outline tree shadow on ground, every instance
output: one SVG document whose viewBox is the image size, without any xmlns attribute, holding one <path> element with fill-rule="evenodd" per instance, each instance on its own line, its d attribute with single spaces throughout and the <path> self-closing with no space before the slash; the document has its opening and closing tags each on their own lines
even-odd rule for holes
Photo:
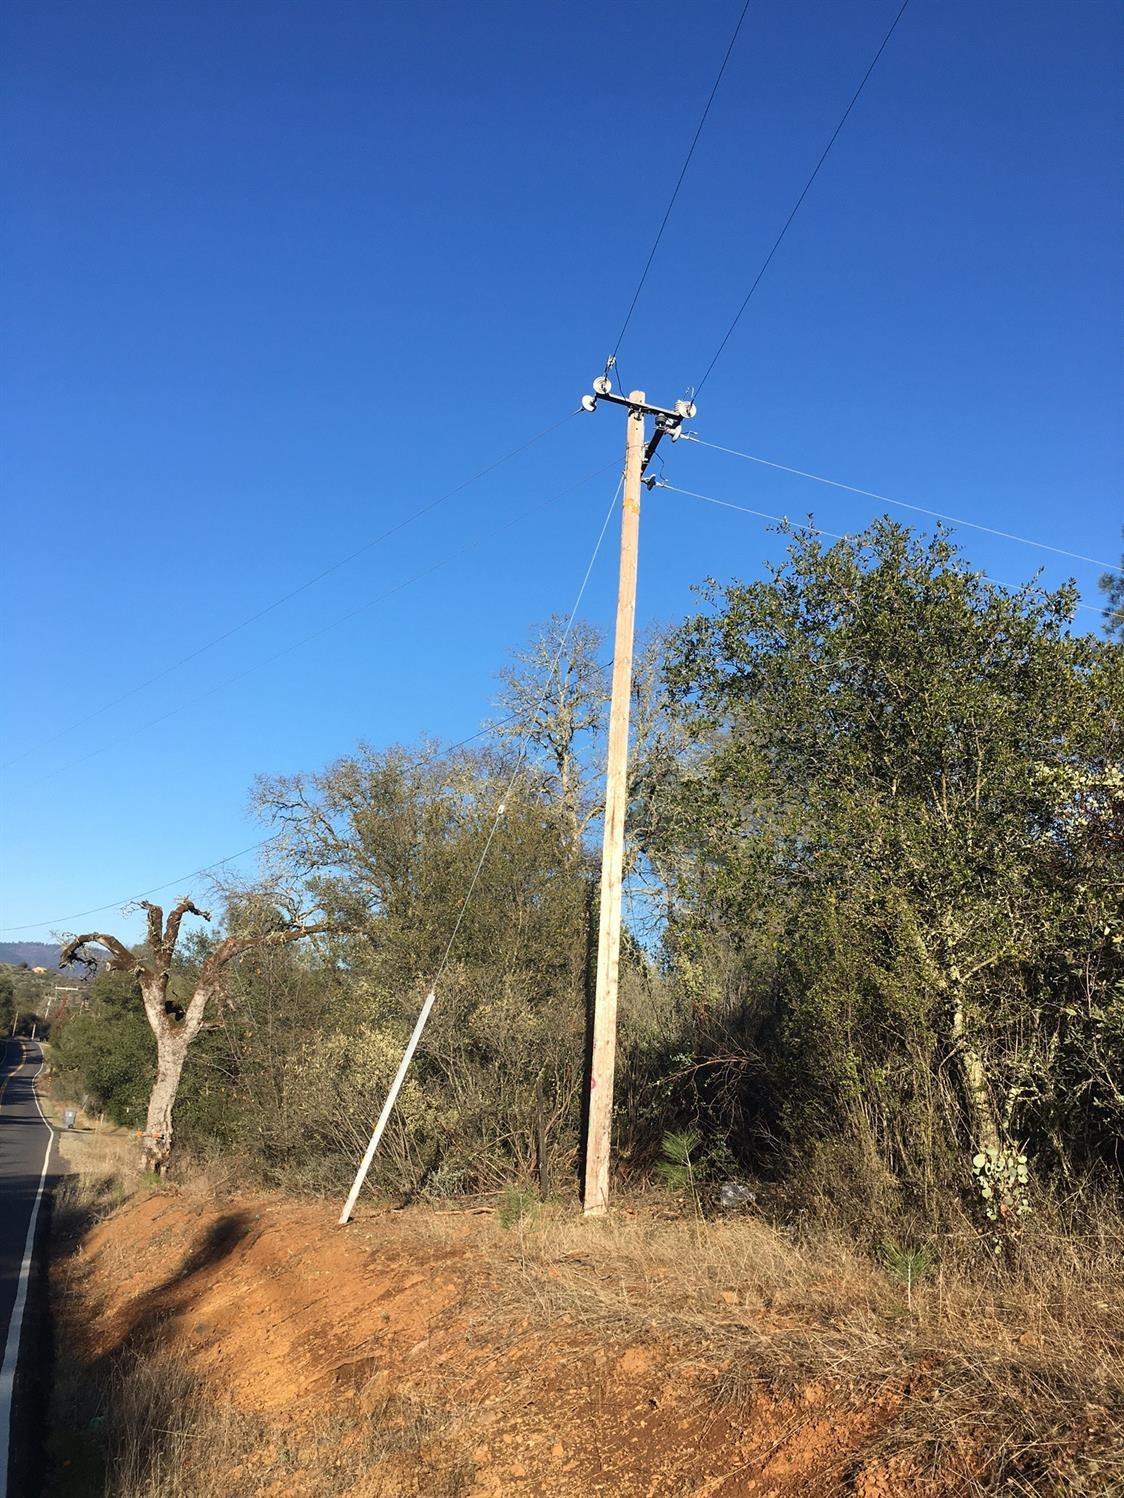
<svg viewBox="0 0 1124 1498">
<path fill-rule="evenodd" d="M 196 1393 L 196 1379 L 172 1351 L 180 1319 L 189 1314 L 205 1283 L 252 1234 L 257 1216 L 241 1209 L 224 1213 L 202 1231 L 186 1253 L 123 1321 L 109 1346 L 93 1347 L 88 1336 L 90 1306 L 82 1291 L 83 1273 L 73 1261 L 94 1225 L 113 1203 L 111 1184 L 81 1212 L 66 1210 L 53 1235 L 54 1263 L 50 1302 L 54 1348 L 54 1383 L 50 1402 L 43 1498 L 110 1498 L 140 1487 L 166 1453 L 170 1433 L 183 1428 L 186 1406 Z"/>
</svg>

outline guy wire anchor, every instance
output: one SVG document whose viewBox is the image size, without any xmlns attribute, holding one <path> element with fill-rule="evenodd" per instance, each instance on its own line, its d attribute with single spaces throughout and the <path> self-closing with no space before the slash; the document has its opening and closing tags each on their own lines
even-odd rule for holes
<svg viewBox="0 0 1124 1498">
<path fill-rule="evenodd" d="M 581 397 L 581 408 L 588 412 L 594 411 L 600 401 L 606 401 L 654 417 L 654 429 L 645 446 L 641 467 L 641 474 L 646 470 L 662 438 L 666 436 L 677 442 L 682 434 L 682 422 L 687 419 L 694 419 L 698 411 L 693 401 L 686 399 L 676 401 L 674 409 L 663 408 L 614 392 L 607 372 L 596 378 L 593 383 L 594 394 Z"/>
</svg>

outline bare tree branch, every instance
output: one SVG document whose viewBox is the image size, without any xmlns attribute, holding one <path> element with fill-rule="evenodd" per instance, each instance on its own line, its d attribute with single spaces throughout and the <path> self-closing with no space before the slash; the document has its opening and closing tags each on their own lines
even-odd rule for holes
<svg viewBox="0 0 1124 1498">
<path fill-rule="evenodd" d="M 221 1020 L 204 1023 L 209 1001 L 221 1002 L 224 967 L 241 953 L 260 947 L 284 945 L 308 936 L 342 930 L 335 922 L 311 920 L 311 912 L 303 912 L 293 891 L 263 900 L 260 892 L 250 892 L 249 915 L 266 915 L 259 929 L 227 937 L 205 958 L 185 1006 L 168 997 L 169 982 L 182 922 L 187 914 L 209 921 L 211 917 L 187 896 L 181 897 L 165 919 L 162 907 L 147 901 L 138 902 L 146 914 L 149 957 L 138 957 L 115 936 L 99 932 L 82 934 L 68 941 L 60 950 L 60 966 L 76 961 L 96 970 L 98 960 L 84 951 L 89 942 L 109 951 L 108 969 L 132 972 L 138 977 L 144 1011 L 157 1042 L 158 1070 L 149 1101 L 143 1149 L 146 1166 L 162 1172 L 172 1150 L 172 1113 L 188 1048 L 202 1029 L 221 1028 Z"/>
<path fill-rule="evenodd" d="M 181 923 L 185 915 L 191 914 L 209 922 L 211 917 L 209 912 L 198 908 L 189 897 L 183 896 L 168 916 L 163 940 L 163 944 L 170 956 L 174 951 L 178 938 Z"/>
<path fill-rule="evenodd" d="M 60 952 L 58 965 L 61 969 L 73 962 L 77 962 L 94 972 L 97 967 L 97 959 L 83 952 L 83 948 L 89 943 L 97 944 L 107 949 L 112 954 L 107 966 L 110 971 L 141 971 L 144 965 L 119 939 L 107 933 L 94 932 L 77 936 L 64 945 Z"/>
<path fill-rule="evenodd" d="M 154 956 L 159 960 L 163 944 L 163 912 L 162 907 L 142 899 L 139 904 L 146 912 L 147 937 L 148 945 Z"/>
<path fill-rule="evenodd" d="M 340 928 L 333 922 L 299 923 L 269 933 L 227 937 L 205 960 L 200 973 L 199 988 L 211 988 L 216 984 L 223 968 L 232 960 L 246 951 L 261 947 L 283 945 L 308 936 L 331 933 L 342 934 Z"/>
</svg>

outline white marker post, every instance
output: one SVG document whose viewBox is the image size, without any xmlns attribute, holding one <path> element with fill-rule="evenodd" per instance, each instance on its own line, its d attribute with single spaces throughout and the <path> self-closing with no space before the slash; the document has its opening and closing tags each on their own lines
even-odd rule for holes
<svg viewBox="0 0 1124 1498">
<path fill-rule="evenodd" d="M 372 1163 L 383 1133 L 419 1042 L 435 1000 L 435 991 L 431 990 L 426 999 L 403 1056 L 371 1138 L 338 1221 L 339 1226 L 347 1224 Z"/>
</svg>

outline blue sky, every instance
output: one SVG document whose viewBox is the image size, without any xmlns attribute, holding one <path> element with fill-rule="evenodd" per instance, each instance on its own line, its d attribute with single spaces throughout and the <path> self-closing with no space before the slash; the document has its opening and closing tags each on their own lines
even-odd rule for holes
<svg viewBox="0 0 1124 1498">
<path fill-rule="evenodd" d="M 468 735 L 488 715 L 507 648 L 572 600 L 612 491 L 623 434 L 616 410 L 572 419 L 503 467 L 150 686 L 134 690 L 571 411 L 609 352 L 741 3 L 585 5 L 510 3 L 39 3 L 5 11 L 4 76 L 3 744 L 4 843 L 0 911 L 3 938 L 46 939 L 59 917 L 121 898 L 233 853 L 265 834 L 246 811 L 254 774 L 314 769 L 356 744 Z M 1121 505 L 1120 93 L 1124 16 L 1111 0 L 913 0 L 701 399 L 696 429 L 708 440 L 1118 563 Z M 669 403 L 696 382 L 898 7 L 892 0 L 754 0 L 619 358 L 624 383 Z M 682 618 L 702 577 L 755 576 L 783 543 L 753 518 L 657 490 L 644 504 L 640 619 Z M 855 529 L 882 506 L 681 442 L 665 460 L 671 482 L 750 507 Z M 1094 606 L 1098 568 L 966 530 L 968 554 L 999 581 L 1075 576 Z M 608 623 L 616 584 L 610 545 L 587 592 L 587 617 Z M 138 924 L 106 913 L 97 922 L 133 935 Z"/>
</svg>

